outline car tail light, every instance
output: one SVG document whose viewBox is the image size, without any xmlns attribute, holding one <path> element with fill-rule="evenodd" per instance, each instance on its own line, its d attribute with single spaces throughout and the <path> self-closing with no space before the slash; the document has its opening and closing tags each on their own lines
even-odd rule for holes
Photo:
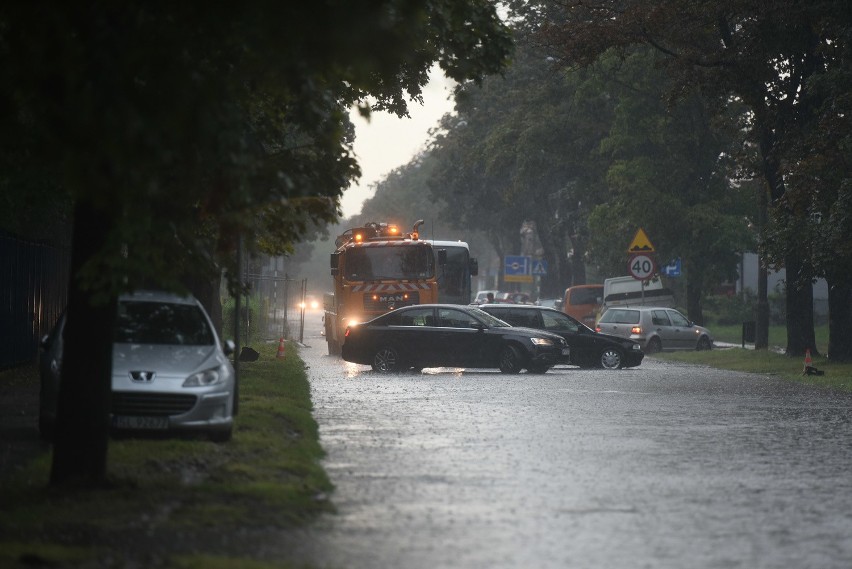
<svg viewBox="0 0 852 569">
<path fill-rule="evenodd" d="M 597 325 L 595 328 L 596 332 L 602 332 L 602 330 L 601 326 Z"/>
<path fill-rule="evenodd" d="M 350 327 L 347 326 L 345 330 L 344 337 L 348 337 L 350 333 Z"/>
<path fill-rule="evenodd" d="M 631 328 L 631 334 L 637 334 L 637 335 L 642 333 L 642 329 L 641 326 L 635 326 Z"/>
</svg>

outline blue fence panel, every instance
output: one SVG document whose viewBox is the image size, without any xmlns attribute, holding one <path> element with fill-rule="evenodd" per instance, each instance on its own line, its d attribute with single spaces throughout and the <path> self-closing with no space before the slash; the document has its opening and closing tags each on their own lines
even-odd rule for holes
<svg viewBox="0 0 852 569">
<path fill-rule="evenodd" d="M 32 362 L 37 358 L 40 338 L 50 330 L 63 310 L 67 301 L 67 291 L 69 264 L 69 252 L 42 243 L 24 240 L 7 234 L 0 234 L 0 369 Z"/>
</svg>

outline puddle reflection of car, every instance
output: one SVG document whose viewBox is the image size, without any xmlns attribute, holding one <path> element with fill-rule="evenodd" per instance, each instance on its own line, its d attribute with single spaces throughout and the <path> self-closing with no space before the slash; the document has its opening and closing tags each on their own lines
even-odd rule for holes
<svg viewBox="0 0 852 569">
<path fill-rule="evenodd" d="M 111 424 L 114 431 L 201 431 L 217 442 L 229 440 L 232 434 L 235 387 L 234 371 L 227 355 L 233 352 L 233 342 L 227 341 L 223 347 L 206 312 L 196 299 L 158 292 L 139 292 L 119 298 L 113 349 Z M 50 334 L 43 339 L 40 366 L 41 384 L 39 418 L 39 429 L 43 438 L 50 440 L 54 431 L 63 349 L 62 333 L 65 321 L 63 316 Z"/>
<path fill-rule="evenodd" d="M 495 304 L 482 306 L 482 310 L 513 325 L 546 330 L 560 335 L 565 338 L 570 348 L 570 358 L 565 362 L 582 367 L 599 367 L 607 369 L 639 366 L 644 358 L 640 345 L 633 340 L 596 332 L 570 316 L 552 308 L 530 305 L 507 305 Z"/>
<path fill-rule="evenodd" d="M 514 327 L 474 307 L 453 305 L 416 305 L 398 309 L 364 323 L 352 326 L 347 329 L 341 355 L 345 361 L 373 366 L 376 371 L 399 371 L 432 367 L 497 368 L 504 373 L 517 373 L 523 369 L 533 373 L 544 373 L 569 353 L 567 344 L 561 336 L 545 331 Z"/>
</svg>

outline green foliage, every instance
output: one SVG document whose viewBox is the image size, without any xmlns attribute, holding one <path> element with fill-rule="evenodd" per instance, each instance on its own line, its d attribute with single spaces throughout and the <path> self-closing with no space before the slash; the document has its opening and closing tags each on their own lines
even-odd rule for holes
<svg viewBox="0 0 852 569">
<path fill-rule="evenodd" d="M 457 92 L 457 116 L 446 117 L 431 149 L 437 162 L 431 185 L 433 195 L 447 203 L 446 217 L 458 226 L 487 232 L 499 256 L 520 253 L 519 229 L 525 221 L 534 221 L 538 240 L 550 270 L 541 287 L 555 294 L 571 284 L 574 276 L 582 282 L 585 278 L 585 252 L 588 235 L 586 220 L 590 208 L 600 202 L 602 174 L 597 145 L 606 128 L 609 108 L 606 93 L 599 88 L 600 75 L 585 72 L 567 73 L 554 70 L 554 63 L 547 51 L 530 44 L 530 31 L 518 26 L 515 35 L 518 46 L 513 63 L 503 76 L 486 78 L 481 88 L 471 84 L 462 85 Z"/>
<path fill-rule="evenodd" d="M 789 324 L 803 332 L 791 335 L 789 349 L 799 353 L 814 342 L 807 323 L 811 315 L 810 295 L 804 288 L 820 275 L 843 287 L 852 273 L 848 252 L 852 231 L 845 205 L 841 213 L 830 205 L 843 201 L 849 185 L 850 110 L 850 67 L 852 14 L 846 2 L 663 0 L 650 4 L 637 0 L 608 0 L 592 4 L 583 2 L 563 4 L 536 3 L 526 11 L 540 10 L 540 36 L 561 58 L 566 67 L 590 65 L 610 51 L 627 57 L 638 45 L 648 46 L 664 56 L 658 64 L 667 77 L 666 100 L 672 103 L 697 90 L 716 105 L 715 117 L 728 120 L 748 137 L 727 156 L 737 160 L 736 180 L 760 179 L 755 186 L 762 259 L 769 265 L 788 269 Z M 848 293 L 834 296 L 834 314 L 852 314 Z M 744 105 L 748 113 L 731 122 L 726 108 Z M 846 336 L 852 326 L 852 318 L 845 315 L 837 330 Z M 772 219 L 767 226 L 765 196 L 771 198 Z M 691 280 L 701 265 L 692 262 L 688 268 Z M 676 183 L 679 172 L 675 169 L 671 174 Z"/>
<path fill-rule="evenodd" d="M 285 252 L 318 225 L 336 220 L 340 194 L 360 172 L 352 151 L 353 130 L 347 112 L 353 103 L 406 115 L 406 98 L 418 100 L 434 62 L 457 81 L 476 80 L 502 68 L 512 43 L 492 4 L 484 0 L 385 0 L 368 4 L 357 2 L 285 3 L 266 1 L 229 6 L 194 3 L 153 7 L 145 2 L 8 4 L 0 8 L 0 116 L 8 127 L 0 137 L 0 143 L 12 165 L 0 175 L 0 187 L 11 189 L 13 206 L 26 205 L 23 194 L 37 185 L 51 188 L 51 194 L 93 204 L 110 233 L 106 249 L 88 252 L 81 276 L 86 287 L 114 294 L 115 289 L 140 285 L 180 289 L 184 274 L 217 274 L 224 266 L 233 280 L 236 249 L 240 240 L 250 251 Z"/>
<path fill-rule="evenodd" d="M 705 309 L 704 313 L 706 320 L 708 326 L 713 324 L 728 325 L 734 325 L 749 321 L 754 321 L 756 316 L 756 295 L 749 290 L 746 295 L 736 295 L 708 296 L 705 300 Z"/>
<path fill-rule="evenodd" d="M 757 295 L 749 288 L 744 295 L 712 295 L 705 298 L 705 309 L 704 314 L 708 325 L 716 324 L 725 326 L 738 325 L 746 321 L 752 321 L 756 320 Z M 784 325 L 786 318 L 786 307 L 784 294 L 777 291 L 768 295 L 770 314 L 770 323 L 776 325 Z"/>
<path fill-rule="evenodd" d="M 719 158 L 731 154 L 731 149 L 738 141 L 729 130 L 719 129 L 711 120 L 712 103 L 697 96 L 685 96 L 678 101 L 664 102 L 668 81 L 658 68 L 660 57 L 641 49 L 628 54 L 619 68 L 619 78 L 624 87 L 614 86 L 615 112 L 609 135 L 601 141 L 601 150 L 611 159 L 607 177 L 612 197 L 593 213 L 590 224 L 594 236 L 590 245 L 591 254 L 601 257 L 614 274 L 624 274 L 625 247 L 639 226 L 651 235 L 661 262 L 681 256 L 690 286 L 701 289 L 736 275 L 738 252 L 750 246 L 744 217 L 750 210 L 742 188 L 731 183 L 733 176 L 732 164 Z"/>
<path fill-rule="evenodd" d="M 241 297 L 241 313 L 242 319 L 240 331 L 241 337 L 241 344 L 254 347 L 268 340 L 269 313 L 270 309 L 268 297 L 255 294 Z M 222 302 L 223 330 L 222 337 L 233 338 L 234 332 L 235 298 L 230 296 Z"/>
</svg>

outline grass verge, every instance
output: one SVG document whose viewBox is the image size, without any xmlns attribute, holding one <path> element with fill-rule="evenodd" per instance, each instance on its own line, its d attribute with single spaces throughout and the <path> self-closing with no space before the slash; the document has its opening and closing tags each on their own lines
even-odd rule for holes
<svg viewBox="0 0 852 569">
<path fill-rule="evenodd" d="M 41 564 L 66 567 L 135 566 L 179 568 L 202 567 L 290 567 L 277 559 L 273 566 L 253 557 L 248 541 L 233 537 L 251 535 L 253 531 L 277 531 L 306 524 L 321 512 L 334 509 L 328 499 L 332 486 L 318 460 L 322 457 L 317 425 L 313 419 L 308 378 L 296 345 L 289 345 L 286 359 L 276 359 L 277 345 L 261 347 L 258 362 L 241 362 L 240 401 L 233 439 L 221 445 L 199 438 L 111 438 L 108 456 L 109 488 L 60 493 L 47 486 L 51 456 L 48 448 L 0 486 L 0 567 L 23 567 Z"/>
<path fill-rule="evenodd" d="M 716 341 L 742 345 L 742 325 L 718 325 L 714 324 L 709 327 Z M 768 334 L 768 343 L 771 349 L 778 350 L 783 350 L 787 342 L 787 335 L 786 326 L 773 325 L 769 327 Z M 822 354 L 827 353 L 828 347 L 828 325 L 822 325 L 814 328 L 816 346 Z"/>
<path fill-rule="evenodd" d="M 715 368 L 771 375 L 798 382 L 845 390 L 852 391 L 852 363 L 840 363 L 830 361 L 823 357 L 812 357 L 812 365 L 825 373 L 821 376 L 802 375 L 805 360 L 791 357 L 769 350 L 752 350 L 737 347 L 704 351 L 669 352 L 654 354 L 654 358 L 710 366 Z"/>
</svg>

